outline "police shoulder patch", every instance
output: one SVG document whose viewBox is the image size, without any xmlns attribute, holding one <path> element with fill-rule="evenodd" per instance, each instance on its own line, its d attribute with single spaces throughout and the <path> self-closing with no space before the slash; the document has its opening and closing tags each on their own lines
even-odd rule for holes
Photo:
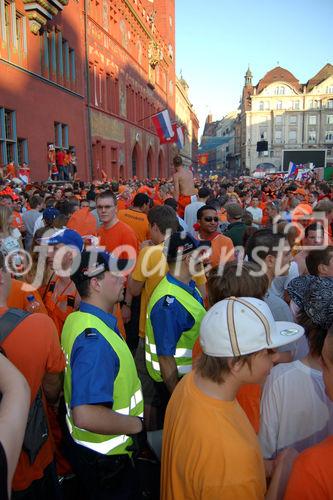
<svg viewBox="0 0 333 500">
<path fill-rule="evenodd" d="M 86 338 L 92 338 L 90 339 L 96 338 L 98 337 L 98 333 L 97 330 L 90 328 L 86 328 L 84 332 Z"/>
<path fill-rule="evenodd" d="M 168 296 L 165 297 L 164 304 L 164 305 L 169 306 L 173 303 L 174 303 L 175 299 L 174 297 L 166 295 Z"/>
</svg>

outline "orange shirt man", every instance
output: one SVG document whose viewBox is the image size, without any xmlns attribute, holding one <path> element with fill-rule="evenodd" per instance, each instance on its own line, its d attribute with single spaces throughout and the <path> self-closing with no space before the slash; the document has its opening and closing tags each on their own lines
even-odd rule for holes
<svg viewBox="0 0 333 500">
<path fill-rule="evenodd" d="M 211 245 L 211 254 L 209 260 L 210 264 L 213 268 L 229 261 L 234 260 L 234 246 L 231 239 L 223 235 L 217 231 L 219 219 L 216 209 L 206 205 L 205 205 L 199 209 L 197 214 L 199 227 L 196 237 L 201 240 L 210 241 Z"/>
<path fill-rule="evenodd" d="M 26 283 L 12 278 L 10 292 L 8 297 L 7 302 L 8 307 L 12 308 L 16 308 L 25 310 L 27 306 L 28 302 L 27 296 L 33 295 L 40 306 L 39 309 L 39 313 L 47 314 L 47 311 L 44 305 L 41 297 L 39 292 Z"/>
<path fill-rule="evenodd" d="M 136 234 L 130 226 L 119 220 L 116 214 L 117 208 L 117 200 L 115 195 L 110 191 L 106 191 L 98 196 L 96 202 L 96 206 L 99 218 L 102 224 L 97 233 L 100 240 L 100 246 L 103 246 L 109 252 L 120 258 L 128 259 L 132 262 L 134 267 L 139 249 L 139 243 Z M 133 323 L 136 331 L 138 326 L 135 324 L 135 320 L 138 324 L 139 316 L 131 322 L 132 310 L 132 295 L 127 287 L 125 294 L 125 299 L 122 306 L 121 312 L 124 324 L 130 323 L 128 328 L 131 328 Z M 128 334 L 127 339 L 129 341 L 130 334 Z"/>
<path fill-rule="evenodd" d="M 118 210 L 118 219 L 123 222 L 129 225 L 134 231 L 139 242 L 140 243 L 149 239 L 149 225 L 147 215 L 150 205 L 150 200 L 147 194 L 142 193 L 138 193 L 135 197 L 133 201 L 133 206 L 127 209 Z"/>
<path fill-rule="evenodd" d="M 138 250 L 138 240 L 132 228 L 125 223 L 119 220 L 116 214 L 116 199 L 114 194 L 110 190 L 98 195 L 96 208 L 102 225 L 98 230 L 98 235 L 100 238 L 100 245 L 105 247 L 107 251 L 116 255 L 121 258 L 128 258 L 133 259 L 133 252 L 136 257 Z M 133 251 L 131 256 L 130 257 L 127 250 L 120 248 L 125 246 L 132 247 Z"/>
<path fill-rule="evenodd" d="M 301 453 L 294 464 L 284 499 L 289 500 L 299 499 L 306 500 L 328 500 L 333 498 L 333 483 L 332 474 L 333 452 L 333 436 L 330 436 L 317 445 L 309 448 Z"/>
<path fill-rule="evenodd" d="M 11 162 L 7 165 L 6 174 L 4 178 L 7 179 L 7 178 L 11 179 L 15 177 L 16 177 L 16 168 L 14 164 L 14 162 Z"/>
<path fill-rule="evenodd" d="M 119 195 L 117 201 L 117 206 L 118 210 L 128 209 L 131 204 L 131 193 L 128 187 L 123 185 L 122 185 L 120 186 L 119 187 Z"/>
<path fill-rule="evenodd" d="M 82 207 L 71 215 L 70 219 L 68 220 L 67 227 L 78 232 L 81 236 L 94 235 L 97 233 L 97 222 L 96 218 L 92 215 L 89 207 Z"/>
<path fill-rule="evenodd" d="M 12 214 L 12 218 L 11 227 L 19 229 L 21 232 L 24 228 L 24 226 L 21 213 L 15 210 L 13 210 Z"/>
</svg>

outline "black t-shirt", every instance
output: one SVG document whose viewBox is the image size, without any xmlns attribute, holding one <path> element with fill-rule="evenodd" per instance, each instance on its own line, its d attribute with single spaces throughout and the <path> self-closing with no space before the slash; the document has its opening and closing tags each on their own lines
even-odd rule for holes
<svg viewBox="0 0 333 500">
<path fill-rule="evenodd" d="M 8 472 L 7 467 L 7 460 L 4 448 L 0 441 L 0 500 L 8 500 L 7 479 Z"/>
</svg>

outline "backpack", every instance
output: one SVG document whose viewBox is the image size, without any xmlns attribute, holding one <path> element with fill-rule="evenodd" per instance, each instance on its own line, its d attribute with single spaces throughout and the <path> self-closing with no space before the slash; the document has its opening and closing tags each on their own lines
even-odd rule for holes
<svg viewBox="0 0 333 500">
<path fill-rule="evenodd" d="M 47 440 L 49 435 L 48 424 L 43 405 L 42 396 L 42 388 L 40 385 L 35 398 L 31 405 L 28 416 L 27 424 L 22 448 L 27 453 L 30 463 L 33 464 L 42 446 Z M 4 315 L 0 317 L 0 346 L 5 339 L 30 313 L 19 309 L 11 308 Z"/>
</svg>

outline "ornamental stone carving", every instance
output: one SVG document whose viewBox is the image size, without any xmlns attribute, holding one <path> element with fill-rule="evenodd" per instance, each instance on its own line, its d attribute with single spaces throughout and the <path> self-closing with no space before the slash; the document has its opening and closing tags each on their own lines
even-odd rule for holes
<svg viewBox="0 0 333 500">
<path fill-rule="evenodd" d="M 27 16 L 29 20 L 30 29 L 33 34 L 38 35 L 40 29 L 60 11 L 68 4 L 68 0 L 23 0 L 25 11 L 27 12 Z"/>
<path fill-rule="evenodd" d="M 148 48 L 148 58 L 150 66 L 154 69 L 155 69 L 161 59 L 161 50 L 157 43 L 153 41 L 151 41 Z"/>
</svg>

